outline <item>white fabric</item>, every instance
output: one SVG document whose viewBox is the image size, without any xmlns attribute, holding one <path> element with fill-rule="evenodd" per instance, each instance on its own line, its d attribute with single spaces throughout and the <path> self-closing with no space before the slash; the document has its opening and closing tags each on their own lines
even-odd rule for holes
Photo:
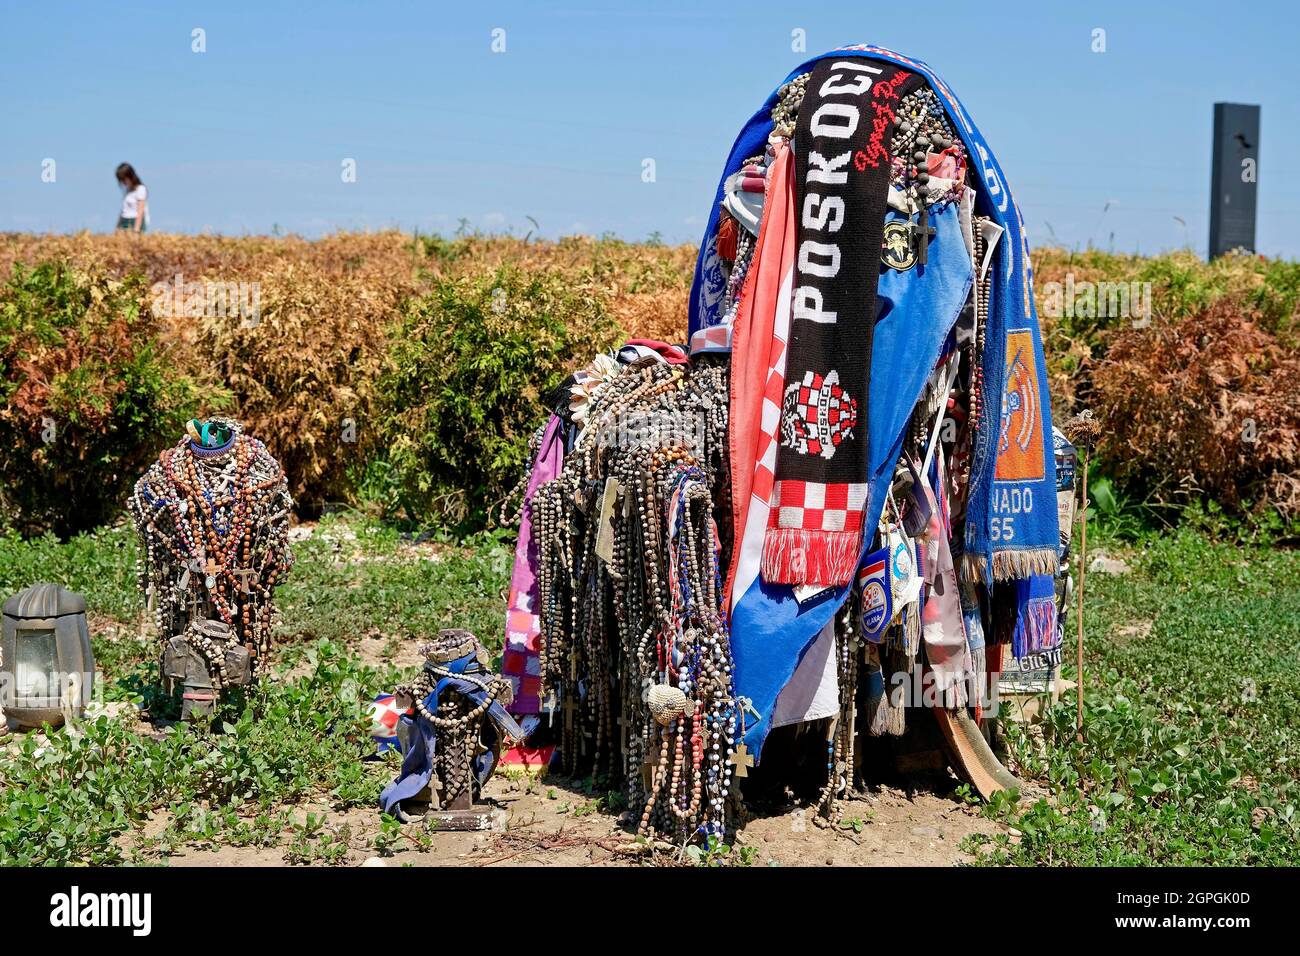
<svg viewBox="0 0 1300 956">
<path fill-rule="evenodd" d="M 798 664 L 792 677 L 780 693 L 773 707 L 772 728 L 802 722 L 817 720 L 835 715 L 839 710 L 839 692 L 834 617 L 821 631 Z"/>
<path fill-rule="evenodd" d="M 142 184 L 124 195 L 121 210 L 121 218 L 134 219 L 138 217 L 139 203 L 147 200 L 147 188 Z M 145 219 L 147 225 L 148 217 L 148 206 L 146 201 L 145 210 Z"/>
<path fill-rule="evenodd" d="M 745 175 L 741 170 L 728 178 L 725 184 L 722 205 L 751 235 L 757 236 L 760 228 L 766 193 L 745 191 L 740 187 Z"/>
</svg>

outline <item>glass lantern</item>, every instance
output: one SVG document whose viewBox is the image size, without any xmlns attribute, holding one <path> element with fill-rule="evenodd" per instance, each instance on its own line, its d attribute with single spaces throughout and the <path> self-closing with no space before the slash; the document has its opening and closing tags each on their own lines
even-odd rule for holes
<svg viewBox="0 0 1300 956">
<path fill-rule="evenodd" d="M 69 714 L 79 716 L 92 695 L 94 662 L 87 629 L 84 597 L 55 584 L 37 584 L 10 598 L 3 605 L 3 628 L 0 634 L 0 705 L 6 716 L 20 727 L 38 727 L 42 724 L 61 725 Z"/>
</svg>

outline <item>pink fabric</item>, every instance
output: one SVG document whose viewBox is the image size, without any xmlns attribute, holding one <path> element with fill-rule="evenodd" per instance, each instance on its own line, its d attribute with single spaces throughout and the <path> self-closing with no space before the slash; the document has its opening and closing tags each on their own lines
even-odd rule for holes
<svg viewBox="0 0 1300 956">
<path fill-rule="evenodd" d="M 559 474 L 563 459 L 563 444 L 558 416 L 552 416 L 545 429 L 525 493 L 509 597 L 502 671 L 514 686 L 514 700 L 510 710 L 515 715 L 537 714 L 541 711 L 539 642 L 540 624 L 537 613 L 538 595 L 536 576 L 537 549 L 532 537 L 529 505 L 537 488 Z"/>
<path fill-rule="evenodd" d="M 787 342 L 796 231 L 792 156 L 786 144 L 779 147 L 771 168 L 765 211 L 732 330 L 732 359 L 730 385 L 730 453 L 735 547 L 725 583 L 724 601 L 729 612 L 758 575 L 763 537 L 772 505 L 777 431 L 784 385 L 785 347 Z"/>
<path fill-rule="evenodd" d="M 685 351 L 680 347 L 655 340 L 641 339 L 629 339 L 626 344 L 634 346 L 641 346 L 658 352 L 665 362 L 671 365 L 679 365 L 688 363 L 688 357 Z"/>
<path fill-rule="evenodd" d="M 968 682 L 974 672 L 964 626 L 954 565 L 949 546 L 946 502 L 939 500 L 927 481 L 923 480 L 924 492 L 931 506 L 931 514 L 925 540 L 926 558 L 924 562 L 925 595 L 922 618 L 923 640 L 936 689 L 945 695 L 947 707 L 966 706 Z M 942 461 L 938 461 L 939 489 L 944 487 Z"/>
</svg>

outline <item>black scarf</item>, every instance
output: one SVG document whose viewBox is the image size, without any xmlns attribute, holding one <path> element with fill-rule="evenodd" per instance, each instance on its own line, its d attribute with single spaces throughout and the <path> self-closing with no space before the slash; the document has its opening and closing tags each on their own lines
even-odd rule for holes
<svg viewBox="0 0 1300 956">
<path fill-rule="evenodd" d="M 847 56 L 821 59 L 812 70 L 797 121 L 794 143 L 797 177 L 797 245 L 789 343 L 776 470 L 775 504 L 764 542 L 761 573 L 767 582 L 803 585 L 841 585 L 850 582 L 860 556 L 867 491 L 867 409 L 872 340 L 890 174 L 889 147 L 895 126 L 894 108 L 900 98 L 923 84 L 923 78 L 888 62 Z"/>
</svg>

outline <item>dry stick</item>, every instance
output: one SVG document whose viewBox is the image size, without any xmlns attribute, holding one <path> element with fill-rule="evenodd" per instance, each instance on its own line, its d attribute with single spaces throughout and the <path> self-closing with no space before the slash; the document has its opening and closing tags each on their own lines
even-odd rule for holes
<svg viewBox="0 0 1300 956">
<path fill-rule="evenodd" d="M 1077 738 L 1081 743 L 1083 738 L 1083 705 L 1084 692 L 1083 657 L 1084 625 L 1083 621 L 1084 583 L 1086 571 L 1086 535 L 1088 512 L 1088 495 L 1087 491 L 1089 451 L 1086 445 L 1083 449 L 1083 470 L 1080 542 L 1080 569 L 1077 608 L 1078 631 L 1077 638 Z"/>
<path fill-rule="evenodd" d="M 1080 543 L 1080 568 L 1078 594 L 1077 685 L 1078 708 L 1076 729 L 1078 741 L 1083 740 L 1083 708 L 1084 686 L 1083 657 L 1083 609 L 1085 590 L 1085 578 L 1087 566 L 1086 553 L 1086 534 L 1089 502 L 1087 489 L 1090 448 L 1101 432 L 1100 422 L 1093 416 L 1091 410 L 1085 409 L 1064 424 L 1063 429 L 1069 439 L 1080 451 L 1083 471 Z"/>
</svg>

